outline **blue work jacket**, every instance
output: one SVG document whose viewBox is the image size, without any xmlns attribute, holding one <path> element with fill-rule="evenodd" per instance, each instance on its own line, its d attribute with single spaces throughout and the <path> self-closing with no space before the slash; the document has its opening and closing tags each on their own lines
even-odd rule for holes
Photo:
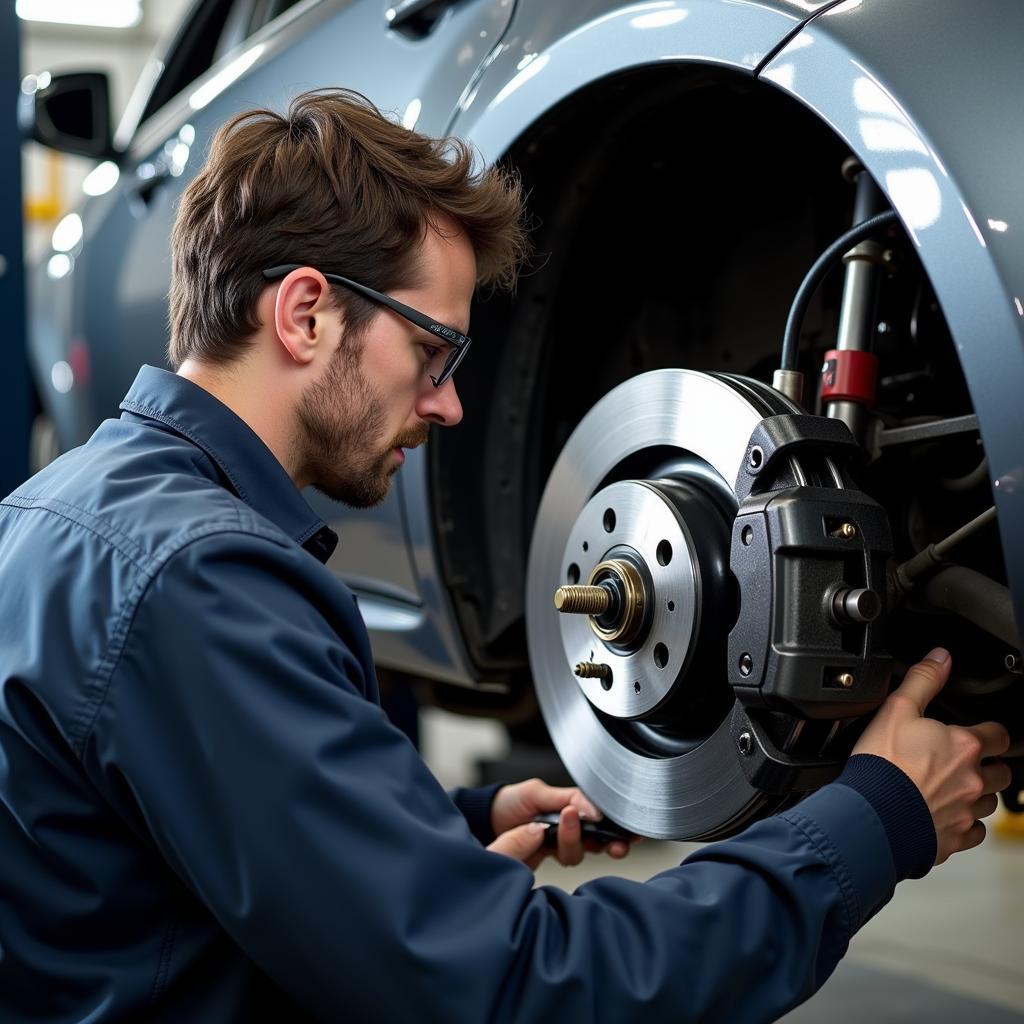
<svg viewBox="0 0 1024 1024">
<path fill-rule="evenodd" d="M 898 879 L 925 873 L 935 856 L 935 835 L 920 793 L 900 770 L 879 758 L 855 757 L 839 781 L 731 840 L 708 846 L 645 883 L 602 877 L 569 893 L 535 884 L 524 864 L 486 850 L 490 792 L 447 795 L 378 703 L 369 641 L 353 595 L 324 565 L 337 539 L 305 502 L 277 460 L 245 423 L 200 387 L 168 372 L 145 366 L 114 419 L 1 502 L 0 518 L 0 1020 L 213 1022 L 306 1019 L 403 1022 L 598 1022 L 769 1021 L 808 996 L 828 977 L 856 929 L 888 900 Z"/>
</svg>

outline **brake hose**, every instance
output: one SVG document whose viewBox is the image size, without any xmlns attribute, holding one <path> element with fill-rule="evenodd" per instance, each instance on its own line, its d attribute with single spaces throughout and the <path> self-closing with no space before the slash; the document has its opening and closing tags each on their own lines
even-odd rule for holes
<svg viewBox="0 0 1024 1024">
<path fill-rule="evenodd" d="M 836 260 L 880 229 L 897 220 L 896 211 L 889 210 L 869 218 L 854 226 L 835 241 L 819 256 L 802 282 L 793 301 L 786 324 L 783 342 L 780 369 L 784 371 L 796 371 L 799 351 L 799 336 L 806 310 L 814 293 Z"/>
</svg>

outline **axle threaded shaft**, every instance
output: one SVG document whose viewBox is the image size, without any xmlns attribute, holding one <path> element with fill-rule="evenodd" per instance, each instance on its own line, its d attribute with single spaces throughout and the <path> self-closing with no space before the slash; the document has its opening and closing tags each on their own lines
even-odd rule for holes
<svg viewBox="0 0 1024 1024">
<path fill-rule="evenodd" d="M 611 603 L 611 596 L 605 588 L 600 586 L 574 585 L 558 587 L 554 595 L 554 605 L 560 613 L 598 615 L 608 610 Z"/>
<path fill-rule="evenodd" d="M 611 668 L 606 664 L 586 661 L 575 664 L 574 674 L 580 678 L 595 678 L 605 680 L 611 678 Z"/>
</svg>

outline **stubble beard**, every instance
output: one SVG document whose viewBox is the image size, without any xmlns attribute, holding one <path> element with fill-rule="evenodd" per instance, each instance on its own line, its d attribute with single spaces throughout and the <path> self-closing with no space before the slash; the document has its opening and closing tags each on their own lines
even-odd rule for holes
<svg viewBox="0 0 1024 1024">
<path fill-rule="evenodd" d="M 385 402 L 359 367 L 359 353 L 346 346 L 335 351 L 321 379 L 306 388 L 297 411 L 300 432 L 301 458 L 312 486 L 334 500 L 355 508 L 368 508 L 380 504 L 389 493 L 391 477 L 399 467 L 392 454 L 395 447 L 413 447 L 426 441 L 427 426 L 400 435 L 385 445 L 382 440 L 386 424 Z"/>
</svg>

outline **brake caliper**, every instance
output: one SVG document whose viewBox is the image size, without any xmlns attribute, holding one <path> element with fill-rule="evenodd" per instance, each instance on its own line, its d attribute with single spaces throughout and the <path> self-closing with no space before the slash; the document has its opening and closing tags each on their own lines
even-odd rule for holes
<svg viewBox="0 0 1024 1024">
<path fill-rule="evenodd" d="M 740 589 L 740 611 L 728 640 L 729 680 L 740 702 L 732 724 L 747 775 L 757 787 L 775 791 L 810 789 L 834 774 L 839 762 L 792 762 L 775 748 L 765 715 L 772 712 L 812 720 L 837 720 L 862 715 L 876 708 L 886 695 L 892 660 L 885 649 L 883 609 L 886 591 L 886 562 L 893 549 L 888 521 L 882 506 L 851 484 L 846 467 L 861 450 L 842 421 L 805 415 L 768 416 L 753 430 L 735 487 L 740 506 L 732 530 L 730 565 Z"/>
</svg>

